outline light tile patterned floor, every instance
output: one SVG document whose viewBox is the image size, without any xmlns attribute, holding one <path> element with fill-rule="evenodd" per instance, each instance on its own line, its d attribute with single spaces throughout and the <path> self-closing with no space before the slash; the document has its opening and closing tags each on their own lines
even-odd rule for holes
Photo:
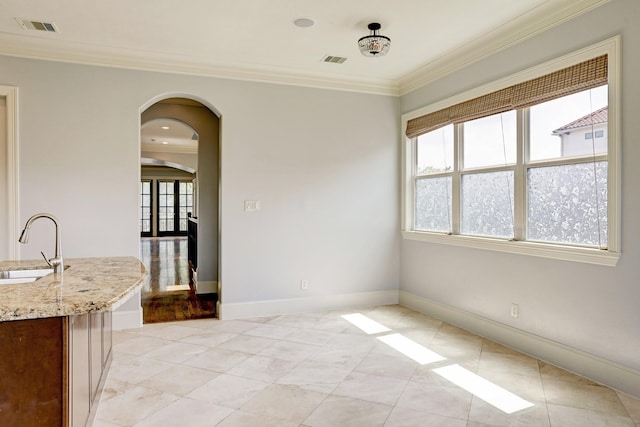
<svg viewBox="0 0 640 427">
<path fill-rule="evenodd" d="M 640 426 L 640 401 L 499 345 L 450 325 L 400 306 L 382 306 L 373 308 L 228 321 L 209 319 L 146 325 L 140 329 L 114 332 L 114 360 L 98 410 L 94 427 L 142 426 L 303 427 L 444 426 L 448 427 L 519 426 Z M 534 404 L 530 407 L 509 415 L 452 383 L 433 370 L 456 364 Z M 377 337 L 398 333 L 445 358 L 438 362 L 419 364 L 381 341 Z M 387 327 L 391 331 L 368 335 L 340 316 L 357 311 Z"/>
</svg>

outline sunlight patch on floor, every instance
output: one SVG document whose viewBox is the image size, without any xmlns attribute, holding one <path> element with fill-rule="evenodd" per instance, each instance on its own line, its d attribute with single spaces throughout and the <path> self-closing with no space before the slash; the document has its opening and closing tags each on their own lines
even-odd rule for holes
<svg viewBox="0 0 640 427">
<path fill-rule="evenodd" d="M 511 414 L 530 407 L 534 406 L 534 404 L 525 400 L 510 392 L 487 380 L 456 364 L 432 370 L 436 373 L 488 403 L 506 413 Z"/>
<path fill-rule="evenodd" d="M 468 370 L 457 364 L 453 364 L 444 367 L 433 369 L 433 371 L 458 386 L 507 414 L 511 414 L 535 406 L 529 402 Z M 422 365 L 439 362 L 448 359 L 397 332 L 386 335 L 378 336 L 377 339 L 411 359 Z M 370 335 L 391 331 L 392 330 L 359 312 L 340 316 Z"/>
<path fill-rule="evenodd" d="M 446 359 L 446 358 L 436 353 L 408 338 L 400 334 L 399 333 L 378 337 L 378 339 L 413 360 L 422 365 L 438 362 Z"/>
<path fill-rule="evenodd" d="M 370 318 L 359 313 L 351 313 L 353 314 L 342 315 L 341 317 L 348 321 L 369 335 L 384 332 L 390 331 L 390 329 L 384 326 Z"/>
<path fill-rule="evenodd" d="M 171 286 L 167 286 L 165 287 L 166 291 L 186 291 L 190 290 L 190 286 L 188 285 L 175 285 Z"/>
</svg>

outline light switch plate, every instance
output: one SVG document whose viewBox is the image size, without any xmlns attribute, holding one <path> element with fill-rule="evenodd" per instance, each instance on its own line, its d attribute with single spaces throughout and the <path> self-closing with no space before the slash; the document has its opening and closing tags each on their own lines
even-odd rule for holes
<svg viewBox="0 0 640 427">
<path fill-rule="evenodd" d="M 255 212 L 260 211 L 260 201 L 252 200 L 245 200 L 244 202 L 244 206 L 245 212 Z"/>
</svg>

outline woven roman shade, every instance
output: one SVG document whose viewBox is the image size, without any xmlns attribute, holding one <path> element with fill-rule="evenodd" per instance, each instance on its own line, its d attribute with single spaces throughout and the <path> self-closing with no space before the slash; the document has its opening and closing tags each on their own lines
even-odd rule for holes
<svg viewBox="0 0 640 427">
<path fill-rule="evenodd" d="M 537 104 L 592 88 L 607 84 L 608 74 L 608 67 L 607 54 L 584 62 L 526 82 L 513 86 L 512 103 L 514 109 L 529 107 Z"/>
<path fill-rule="evenodd" d="M 453 106 L 407 121 L 406 137 L 413 138 L 422 135 L 452 123 L 460 123 L 512 110 L 528 107 L 554 99 L 607 84 L 608 80 L 608 67 L 607 54 L 592 59 L 525 82 L 514 85 Z"/>
<path fill-rule="evenodd" d="M 408 121 L 406 132 L 407 137 L 412 138 L 422 135 L 452 123 L 450 116 L 449 108 L 445 108 L 445 109 L 434 112 Z"/>
<path fill-rule="evenodd" d="M 511 102 L 512 88 L 506 88 L 453 106 L 449 108 L 451 118 L 453 123 L 458 123 L 508 111 L 512 109 Z"/>
</svg>

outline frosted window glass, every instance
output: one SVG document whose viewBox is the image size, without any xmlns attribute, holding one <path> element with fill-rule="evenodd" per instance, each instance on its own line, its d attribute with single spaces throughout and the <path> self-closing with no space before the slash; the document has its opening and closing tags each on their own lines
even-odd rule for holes
<svg viewBox="0 0 640 427">
<path fill-rule="evenodd" d="M 487 173 L 475 174 L 465 174 L 462 178 L 462 213 L 461 234 L 513 238 L 513 211 L 514 207 L 513 184 L 513 170 Z"/>
<path fill-rule="evenodd" d="M 528 199 L 527 238 L 533 240 L 568 243 L 607 247 L 607 162 L 595 162 L 528 169 L 527 180 Z M 596 177 L 594 181 L 594 168 Z"/>
<path fill-rule="evenodd" d="M 424 178 L 416 181 L 416 196 L 415 229 L 426 231 L 451 232 L 451 201 L 452 181 L 452 177 L 438 177 L 436 178 Z"/>
</svg>

